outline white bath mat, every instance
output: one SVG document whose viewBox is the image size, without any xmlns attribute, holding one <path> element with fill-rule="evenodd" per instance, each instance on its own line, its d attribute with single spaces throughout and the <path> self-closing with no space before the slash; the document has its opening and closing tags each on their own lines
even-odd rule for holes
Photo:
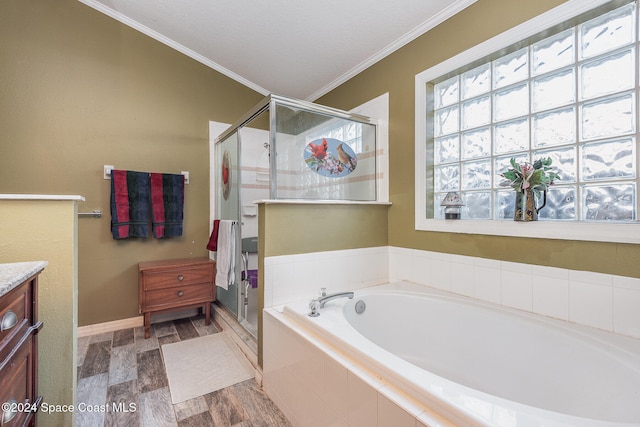
<svg viewBox="0 0 640 427">
<path fill-rule="evenodd" d="M 211 335 L 163 345 L 161 345 L 173 405 L 232 385 L 254 377 L 253 368 L 246 358 L 231 340 L 223 332 Z"/>
</svg>

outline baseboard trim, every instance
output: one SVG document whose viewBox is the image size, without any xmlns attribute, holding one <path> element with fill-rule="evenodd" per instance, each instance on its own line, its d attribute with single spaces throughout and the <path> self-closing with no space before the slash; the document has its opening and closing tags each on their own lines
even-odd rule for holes
<svg viewBox="0 0 640 427">
<path fill-rule="evenodd" d="M 112 321 L 96 324 L 78 327 L 77 334 L 78 337 L 82 337 L 124 329 L 139 327 L 143 326 L 144 322 L 143 316 L 138 316 L 136 317 Z"/>
</svg>

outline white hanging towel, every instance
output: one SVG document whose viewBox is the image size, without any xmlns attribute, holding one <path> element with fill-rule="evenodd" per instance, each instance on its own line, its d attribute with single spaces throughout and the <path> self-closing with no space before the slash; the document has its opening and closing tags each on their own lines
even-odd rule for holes
<svg viewBox="0 0 640 427">
<path fill-rule="evenodd" d="M 235 263 L 236 241 L 236 225 L 235 221 L 227 220 L 221 220 L 219 225 L 216 264 L 216 277 L 215 279 L 216 285 L 228 291 L 228 286 L 234 282 L 235 278 Z"/>
</svg>

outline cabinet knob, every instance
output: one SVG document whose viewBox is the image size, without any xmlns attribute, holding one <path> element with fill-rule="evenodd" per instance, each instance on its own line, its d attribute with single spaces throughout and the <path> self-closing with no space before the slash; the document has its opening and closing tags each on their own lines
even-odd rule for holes
<svg viewBox="0 0 640 427">
<path fill-rule="evenodd" d="M 2 317 L 2 319 L 0 325 L 0 331 L 4 331 L 13 328 L 18 322 L 18 317 L 13 311 L 9 310 Z"/>
<path fill-rule="evenodd" d="M 2 425 L 6 425 L 8 423 L 16 416 L 18 412 L 17 407 L 18 406 L 17 401 L 13 398 L 11 398 L 2 406 L 7 408 L 3 410 L 2 419 Z"/>
<path fill-rule="evenodd" d="M 184 279 L 184 276 L 182 275 L 178 275 L 177 278 L 180 282 L 181 281 Z"/>
<path fill-rule="evenodd" d="M 178 297 L 182 297 L 184 294 L 185 293 L 181 290 L 179 290 L 178 292 L 177 290 L 177 295 Z"/>
</svg>

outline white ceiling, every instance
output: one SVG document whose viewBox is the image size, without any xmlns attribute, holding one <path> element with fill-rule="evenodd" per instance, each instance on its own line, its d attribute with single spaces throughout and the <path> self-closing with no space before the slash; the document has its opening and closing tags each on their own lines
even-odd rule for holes
<svg viewBox="0 0 640 427">
<path fill-rule="evenodd" d="M 478 0 L 252 0 L 79 0 L 84 3 L 148 35 L 265 95 L 272 93 L 305 100 L 313 101 L 381 59 Z"/>
</svg>

